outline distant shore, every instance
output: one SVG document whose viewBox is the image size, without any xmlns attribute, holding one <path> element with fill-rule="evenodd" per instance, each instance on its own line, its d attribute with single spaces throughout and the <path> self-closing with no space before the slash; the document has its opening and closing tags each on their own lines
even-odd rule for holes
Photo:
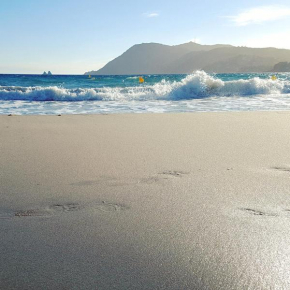
<svg viewBox="0 0 290 290">
<path fill-rule="evenodd" d="M 235 112 L 213 113 L 145 114 L 35 116 L 0 116 L 0 222 L 1 238 L 0 289 L 229 289 L 290 289 L 289 271 L 290 257 L 289 232 L 290 210 L 289 188 L 290 160 L 289 140 L 290 132 L 290 111 L 280 112 Z"/>
</svg>

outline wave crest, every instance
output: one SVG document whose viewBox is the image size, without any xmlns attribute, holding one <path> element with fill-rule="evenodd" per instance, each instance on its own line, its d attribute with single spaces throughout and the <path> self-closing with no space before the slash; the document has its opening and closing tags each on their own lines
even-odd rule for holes
<svg viewBox="0 0 290 290">
<path fill-rule="evenodd" d="M 164 80 L 153 85 L 141 85 L 129 87 L 121 87 L 85 88 L 67 89 L 54 86 L 48 87 L 28 87 L 6 86 L 0 86 L 0 100 L 16 100 L 39 101 L 66 101 L 70 102 L 75 101 L 103 101 L 158 100 L 181 100 L 206 98 L 216 96 L 224 97 L 233 96 L 272 95 L 271 94 L 290 94 L 290 81 L 282 80 L 261 79 L 257 77 L 247 80 L 224 81 L 208 74 L 203 71 L 197 71 L 178 82 L 171 82 Z"/>
</svg>

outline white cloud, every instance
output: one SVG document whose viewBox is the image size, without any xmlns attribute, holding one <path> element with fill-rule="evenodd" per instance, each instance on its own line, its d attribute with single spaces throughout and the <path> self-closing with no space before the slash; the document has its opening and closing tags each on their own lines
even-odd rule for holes
<svg viewBox="0 0 290 290">
<path fill-rule="evenodd" d="M 280 32 L 267 34 L 261 35 L 254 38 L 246 39 L 248 40 L 244 41 L 243 45 L 250 47 L 272 47 L 290 49 L 290 41 L 289 34 L 290 36 L 290 31 L 283 31 L 285 32 Z"/>
<path fill-rule="evenodd" d="M 143 15 L 148 18 L 158 17 L 160 15 L 158 13 L 154 12 L 150 13 L 144 13 Z"/>
<path fill-rule="evenodd" d="M 252 24 L 258 24 L 269 21 L 272 21 L 284 18 L 288 16 L 290 16 L 290 8 L 279 6 L 259 6 L 261 7 L 256 7 L 240 13 L 237 15 L 233 16 L 229 16 L 229 17 L 234 24 L 238 26 L 244 26 Z"/>
</svg>

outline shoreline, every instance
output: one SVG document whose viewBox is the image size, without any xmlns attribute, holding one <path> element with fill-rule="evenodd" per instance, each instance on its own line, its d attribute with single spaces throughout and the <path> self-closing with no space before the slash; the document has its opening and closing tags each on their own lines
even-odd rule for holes
<svg viewBox="0 0 290 290">
<path fill-rule="evenodd" d="M 183 114 L 187 115 L 196 114 L 240 114 L 238 113 L 244 114 L 267 113 L 286 113 L 290 112 L 290 109 L 280 110 L 275 109 L 277 110 L 246 110 L 242 111 L 236 110 L 222 111 L 216 110 L 218 111 L 190 111 L 162 112 L 152 112 L 148 111 L 140 113 L 141 112 L 127 113 L 120 112 L 100 113 L 75 113 L 71 114 L 67 113 L 63 113 L 57 114 L 59 113 L 49 114 L 15 114 L 11 113 L 7 114 L 0 114 L 0 118 L 5 117 L 44 117 L 67 116 L 112 116 L 117 115 L 122 116 L 122 115 L 126 116 L 127 115 L 131 116 L 138 115 L 183 115 Z"/>
</svg>

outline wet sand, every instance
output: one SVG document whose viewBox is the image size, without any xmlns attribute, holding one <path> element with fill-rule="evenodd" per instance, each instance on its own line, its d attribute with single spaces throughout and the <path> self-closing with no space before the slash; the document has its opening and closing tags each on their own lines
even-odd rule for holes
<svg viewBox="0 0 290 290">
<path fill-rule="evenodd" d="M 0 116 L 0 289 L 256 289 L 290 289 L 290 112 L 244 112 L 232 113 L 153 114 L 53 116 Z"/>
</svg>

